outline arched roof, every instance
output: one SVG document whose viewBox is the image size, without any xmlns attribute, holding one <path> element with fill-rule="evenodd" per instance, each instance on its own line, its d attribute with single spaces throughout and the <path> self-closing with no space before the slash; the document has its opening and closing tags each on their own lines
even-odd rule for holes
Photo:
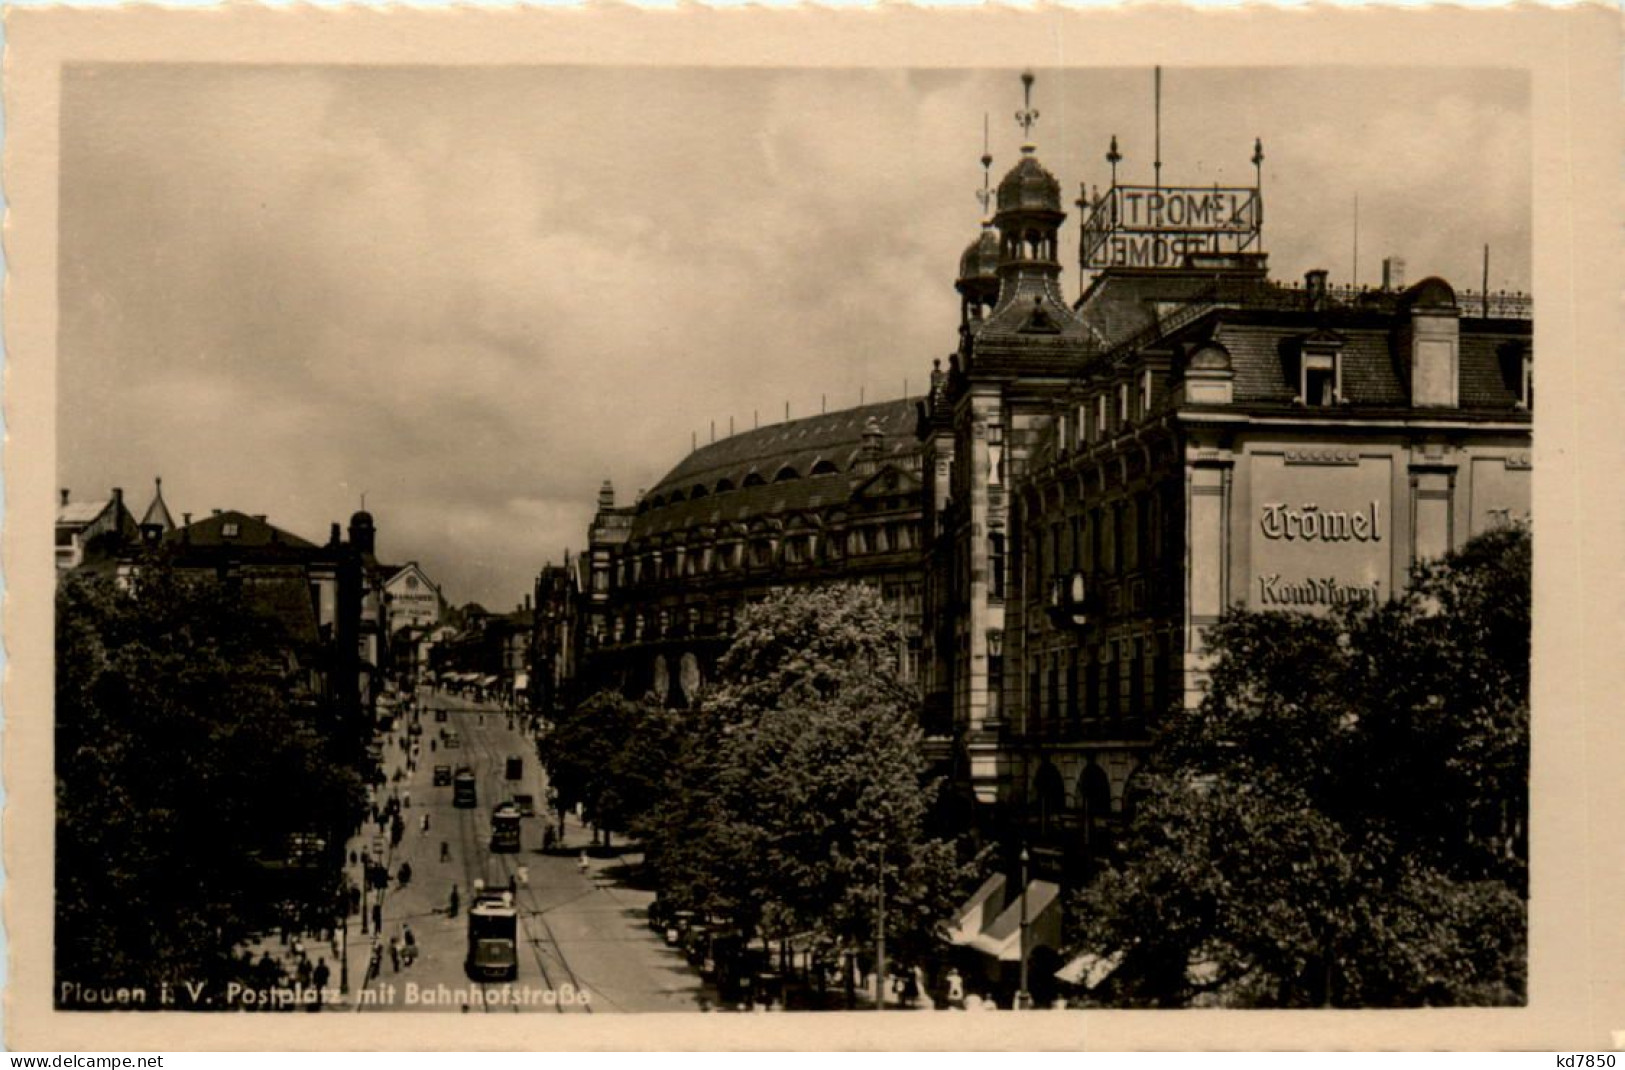
<svg viewBox="0 0 1625 1070">
<path fill-rule="evenodd" d="M 721 524 L 789 510 L 818 509 L 846 501 L 849 491 L 847 481 L 813 477 L 815 466 L 821 475 L 831 460 L 844 475 L 861 452 L 865 429 L 872 419 L 882 432 L 880 464 L 915 465 L 920 448 L 915 432 L 915 399 L 899 399 L 798 419 L 740 433 L 696 449 L 669 471 L 644 497 L 651 507 L 641 510 L 633 523 L 633 538 L 704 525 Z M 692 492 L 697 484 L 712 490 L 697 500 Z M 672 490 L 687 492 L 688 500 L 672 502 Z"/>
</svg>

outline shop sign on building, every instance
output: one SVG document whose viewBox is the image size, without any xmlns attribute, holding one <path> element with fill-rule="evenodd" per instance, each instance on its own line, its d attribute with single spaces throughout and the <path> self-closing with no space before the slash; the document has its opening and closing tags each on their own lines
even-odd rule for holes
<svg viewBox="0 0 1625 1070">
<path fill-rule="evenodd" d="M 1252 475 L 1250 529 L 1251 574 L 1247 601 L 1254 610 L 1323 609 L 1345 604 L 1380 601 L 1390 595 L 1394 536 L 1390 506 L 1392 462 L 1386 457 L 1364 457 L 1355 465 L 1332 468 L 1291 465 L 1281 454 L 1262 454 L 1251 457 Z"/>
<path fill-rule="evenodd" d="M 1262 204 L 1256 188 L 1114 186 L 1095 202 L 1081 229 L 1082 263 L 1091 270 L 1120 267 L 1172 268 L 1181 266 L 1188 255 L 1204 253 L 1241 253 L 1257 246 L 1262 222 Z"/>
</svg>

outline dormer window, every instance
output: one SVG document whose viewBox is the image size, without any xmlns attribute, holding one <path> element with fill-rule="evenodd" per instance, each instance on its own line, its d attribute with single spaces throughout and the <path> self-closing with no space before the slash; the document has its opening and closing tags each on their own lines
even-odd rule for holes
<svg viewBox="0 0 1625 1070">
<path fill-rule="evenodd" d="M 227 521 L 222 524 L 222 538 L 235 538 L 239 536 L 239 523 Z"/>
<path fill-rule="evenodd" d="M 1342 339 L 1330 332 L 1322 331 L 1302 340 L 1298 349 L 1297 374 L 1297 402 L 1308 407 L 1329 407 L 1341 404 L 1344 398 L 1341 374 L 1341 357 Z"/>
<path fill-rule="evenodd" d="M 1312 407 L 1328 407 L 1335 404 L 1338 394 L 1338 372 L 1336 355 L 1332 353 L 1305 353 L 1302 364 L 1300 390 L 1300 397 L 1305 405 Z"/>
</svg>

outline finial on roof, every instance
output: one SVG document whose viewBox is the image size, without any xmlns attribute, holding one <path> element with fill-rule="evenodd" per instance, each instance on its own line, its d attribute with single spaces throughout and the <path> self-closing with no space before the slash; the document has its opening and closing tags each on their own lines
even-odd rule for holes
<svg viewBox="0 0 1625 1070">
<path fill-rule="evenodd" d="M 1031 91 L 1036 78 L 1030 70 L 1024 72 L 1021 77 L 1024 90 L 1024 108 L 1015 115 L 1016 120 L 1023 129 L 1025 142 L 1020 150 L 1025 154 L 1030 154 L 1036 149 L 1032 141 L 1032 128 L 1040 117 L 1040 113 L 1031 106 Z"/>
<path fill-rule="evenodd" d="M 1114 133 L 1111 138 L 1109 150 L 1105 157 L 1111 168 L 1112 184 L 1114 188 L 1117 183 L 1117 165 L 1123 158 L 1118 148 L 1117 139 Z"/>
<path fill-rule="evenodd" d="M 993 161 L 989 146 L 989 116 L 984 112 L 984 151 L 980 159 L 984 171 L 983 188 L 976 194 L 983 211 L 984 223 L 988 222 L 992 200 L 992 194 L 990 184 L 990 168 Z"/>
</svg>

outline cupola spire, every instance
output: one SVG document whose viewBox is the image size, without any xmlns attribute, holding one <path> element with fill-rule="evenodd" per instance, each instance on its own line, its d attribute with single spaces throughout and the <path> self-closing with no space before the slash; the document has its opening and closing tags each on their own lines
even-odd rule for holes
<svg viewBox="0 0 1625 1070">
<path fill-rule="evenodd" d="M 1032 128 L 1040 117 L 1039 111 L 1032 107 L 1032 88 L 1035 82 L 1035 75 L 1030 70 L 1023 72 L 1021 77 L 1024 93 L 1024 108 L 1015 114 L 1016 122 L 1023 128 L 1024 142 L 1021 148 L 1022 154 L 1030 154 L 1037 150 L 1032 138 Z"/>
</svg>

